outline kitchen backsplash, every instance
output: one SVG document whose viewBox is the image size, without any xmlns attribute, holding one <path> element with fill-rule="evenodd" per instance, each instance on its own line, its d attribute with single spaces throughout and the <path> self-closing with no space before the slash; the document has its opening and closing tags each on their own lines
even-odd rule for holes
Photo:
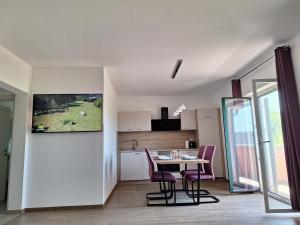
<svg viewBox="0 0 300 225">
<path fill-rule="evenodd" d="M 122 132 L 118 133 L 118 142 L 119 150 L 128 150 L 133 149 L 133 144 L 132 140 L 137 140 L 139 145 L 139 149 L 143 149 L 147 148 L 152 149 L 181 149 L 185 148 L 185 141 L 191 138 L 196 139 L 196 131 L 156 131 L 154 132 Z"/>
</svg>

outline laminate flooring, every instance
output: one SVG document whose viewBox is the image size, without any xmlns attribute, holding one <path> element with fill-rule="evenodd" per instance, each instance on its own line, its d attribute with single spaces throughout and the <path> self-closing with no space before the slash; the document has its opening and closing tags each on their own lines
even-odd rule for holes
<svg viewBox="0 0 300 225">
<path fill-rule="evenodd" d="M 105 225 L 158 225 L 162 224 L 175 225 L 194 225 L 198 224 L 205 225 L 300 225 L 300 213 L 268 214 L 264 213 L 263 195 L 259 193 L 249 194 L 232 194 L 228 192 L 228 184 L 224 181 L 215 181 L 211 182 L 202 182 L 202 186 L 220 199 L 220 203 L 214 204 L 205 204 L 197 206 L 165 207 L 146 207 L 145 192 L 157 191 L 157 184 L 152 184 L 148 182 L 132 182 L 120 183 L 113 192 L 105 208 L 101 209 L 83 210 L 38 212 L 26 213 L 6 224 L 9 225 Z"/>
</svg>

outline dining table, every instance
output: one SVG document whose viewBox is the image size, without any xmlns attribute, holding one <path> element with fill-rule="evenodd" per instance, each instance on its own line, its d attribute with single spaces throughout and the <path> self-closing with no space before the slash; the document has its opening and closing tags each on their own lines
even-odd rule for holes
<svg viewBox="0 0 300 225">
<path fill-rule="evenodd" d="M 213 200 L 214 201 L 209 201 L 201 202 L 200 200 L 201 196 L 200 191 L 201 191 L 200 187 L 201 183 L 200 180 L 201 170 L 201 166 L 204 164 L 209 163 L 209 161 L 204 159 L 197 158 L 191 159 L 179 158 L 181 157 L 166 159 L 161 159 L 157 157 L 153 160 L 158 164 L 156 165 L 160 165 L 160 171 L 162 174 L 163 181 L 164 179 L 164 168 L 166 165 L 177 164 L 184 164 L 185 166 L 185 170 L 187 170 L 187 165 L 190 164 L 196 164 L 197 166 L 197 171 L 198 175 L 197 186 L 196 192 L 197 192 L 196 196 L 197 196 L 196 201 L 192 200 L 191 202 L 178 202 L 177 203 L 176 198 L 174 203 L 170 205 L 177 206 L 183 206 L 198 205 L 202 203 L 215 203 L 219 202 L 219 199 L 214 196 L 207 194 L 206 194 L 201 197 L 208 198 L 212 198 Z M 182 190 L 177 188 L 173 191 L 178 192 L 186 192 L 186 190 L 183 186 Z M 210 193 L 208 191 L 204 190 L 206 193 Z"/>
</svg>

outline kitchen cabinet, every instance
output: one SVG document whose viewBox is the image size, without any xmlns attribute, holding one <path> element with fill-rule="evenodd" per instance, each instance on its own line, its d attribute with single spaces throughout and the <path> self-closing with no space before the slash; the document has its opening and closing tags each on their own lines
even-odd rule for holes
<svg viewBox="0 0 300 225">
<path fill-rule="evenodd" d="M 145 111 L 141 111 L 139 112 L 119 112 L 118 115 L 118 131 L 122 132 L 141 131 L 151 131 L 151 112 Z"/>
<path fill-rule="evenodd" d="M 122 181 L 131 180 L 141 180 L 142 176 L 142 168 L 143 170 L 142 162 L 143 158 L 142 157 L 142 152 L 123 152 L 125 153 L 121 153 L 121 165 L 120 169 L 121 175 L 121 179 Z"/>
<path fill-rule="evenodd" d="M 224 160 L 222 148 L 220 122 L 219 113 L 219 109 L 215 108 L 216 109 L 198 109 L 197 112 L 198 134 L 199 145 L 214 145 L 216 146 L 216 150 L 214 158 L 214 172 L 216 177 L 224 177 Z"/>
<path fill-rule="evenodd" d="M 134 115 L 134 126 L 136 131 L 151 131 L 151 112 L 146 111 L 144 112 L 135 112 Z"/>
<path fill-rule="evenodd" d="M 219 109 L 215 108 L 209 108 L 211 109 L 206 108 L 208 109 L 199 109 L 197 110 L 197 114 L 198 120 L 201 119 L 219 119 Z"/>
<path fill-rule="evenodd" d="M 181 114 L 181 130 L 195 130 L 197 129 L 196 112 L 195 110 L 184 110 Z"/>
<path fill-rule="evenodd" d="M 120 177 L 121 181 L 138 180 L 142 180 L 149 179 L 149 173 L 148 175 L 149 167 L 147 157 L 145 152 L 137 152 L 131 151 L 133 152 L 121 152 L 120 168 L 120 172 L 121 176 Z M 151 151 L 150 153 L 152 157 L 153 157 L 157 156 L 157 152 L 155 152 Z"/>
<path fill-rule="evenodd" d="M 118 130 L 121 131 L 134 131 L 134 114 L 131 112 L 119 112 L 118 115 Z"/>
<path fill-rule="evenodd" d="M 120 155 L 120 180 L 122 181 L 139 180 L 145 180 L 150 179 L 149 174 L 149 169 L 148 160 L 145 152 L 144 151 L 140 152 L 131 151 L 127 152 L 121 152 Z M 184 154 L 197 156 L 198 155 L 198 151 L 194 151 L 190 150 L 192 151 L 184 151 Z M 187 167 L 189 169 L 197 169 L 197 165 L 193 164 L 188 164 Z M 157 151 L 150 151 L 150 153 L 151 157 L 155 157 L 159 155 Z M 174 172 L 173 175 L 177 178 L 181 178 L 179 171 L 178 172 Z M 185 169 L 185 165 L 181 164 L 180 167 L 180 171 Z M 155 171 L 157 171 L 157 166 L 155 163 L 154 167 L 155 165 Z"/>
</svg>

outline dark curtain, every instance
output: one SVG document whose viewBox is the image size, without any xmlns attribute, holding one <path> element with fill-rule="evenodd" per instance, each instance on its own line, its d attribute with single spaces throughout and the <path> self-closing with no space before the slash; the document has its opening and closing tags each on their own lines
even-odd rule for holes
<svg viewBox="0 0 300 225">
<path fill-rule="evenodd" d="M 231 81 L 232 87 L 232 97 L 239 98 L 243 97 L 242 96 L 241 85 L 241 83 L 239 79 L 236 79 Z"/>
<path fill-rule="evenodd" d="M 290 191 L 291 202 L 293 210 L 300 210 L 300 116 L 300 111 L 299 102 L 295 78 L 292 60 L 290 47 L 280 47 L 275 50 L 276 66 L 278 85 L 278 89 L 280 101 L 282 126 L 287 168 Z"/>
</svg>

